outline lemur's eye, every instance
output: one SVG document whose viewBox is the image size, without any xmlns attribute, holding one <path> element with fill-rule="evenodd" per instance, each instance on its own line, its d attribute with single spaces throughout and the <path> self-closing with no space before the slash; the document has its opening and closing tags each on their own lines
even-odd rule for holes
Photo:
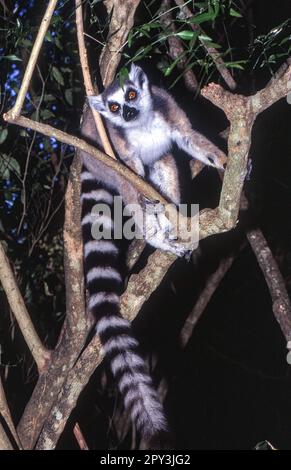
<svg viewBox="0 0 291 470">
<path fill-rule="evenodd" d="M 111 104 L 110 105 L 110 111 L 114 113 L 115 113 L 119 110 L 120 106 L 118 104 L 114 103 L 113 103 Z"/>
<path fill-rule="evenodd" d="M 137 95 L 136 91 L 134 90 L 130 90 L 128 93 L 128 98 L 129 100 L 133 100 L 136 99 Z"/>
</svg>

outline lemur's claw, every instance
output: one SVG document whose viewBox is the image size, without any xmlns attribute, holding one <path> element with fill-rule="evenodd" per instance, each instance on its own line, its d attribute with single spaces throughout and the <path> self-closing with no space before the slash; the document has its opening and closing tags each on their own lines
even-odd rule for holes
<svg viewBox="0 0 291 470">
<path fill-rule="evenodd" d="M 141 207 L 145 210 L 151 209 L 154 206 L 159 206 L 160 203 L 159 200 L 154 200 L 147 197 L 143 195 L 141 196 L 140 197 L 140 201 Z"/>
</svg>

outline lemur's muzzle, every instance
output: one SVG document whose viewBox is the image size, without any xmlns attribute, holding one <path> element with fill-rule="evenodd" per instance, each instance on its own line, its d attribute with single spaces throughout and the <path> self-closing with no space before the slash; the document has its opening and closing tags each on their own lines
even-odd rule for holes
<svg viewBox="0 0 291 470">
<path fill-rule="evenodd" d="M 124 117 L 125 121 L 129 121 L 135 119 L 139 113 L 139 112 L 136 108 L 127 106 L 128 105 L 124 105 L 123 108 L 123 119 Z"/>
</svg>

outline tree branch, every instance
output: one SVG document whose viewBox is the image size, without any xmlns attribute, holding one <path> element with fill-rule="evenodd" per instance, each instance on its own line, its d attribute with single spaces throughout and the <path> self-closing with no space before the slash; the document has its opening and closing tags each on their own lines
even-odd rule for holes
<svg viewBox="0 0 291 470">
<path fill-rule="evenodd" d="M 82 0 L 75 0 L 76 6 L 76 23 L 78 44 L 79 50 L 79 54 L 82 71 L 86 93 L 86 96 L 92 96 L 98 94 L 98 90 L 94 90 L 94 88 L 91 80 L 87 55 L 84 38 L 83 16 L 82 9 Z M 97 129 L 106 154 L 113 158 L 115 158 L 114 152 L 110 143 L 104 126 L 100 115 L 95 108 L 91 107 L 91 109 L 95 123 Z"/>
<path fill-rule="evenodd" d="M 0 450 L 13 450 L 13 447 L 3 427 L 1 423 L 0 424 Z"/>
<path fill-rule="evenodd" d="M 257 229 L 247 231 L 247 237 L 249 242 L 256 257 L 265 279 L 268 286 L 273 305 L 272 306 L 274 315 L 285 337 L 287 344 L 291 339 L 291 304 L 285 284 L 275 259 L 261 231 Z"/>
<path fill-rule="evenodd" d="M 37 365 L 39 373 L 41 373 L 45 370 L 50 359 L 50 352 L 44 347 L 39 338 L 30 317 L 17 284 L 8 259 L 1 243 L 0 244 L 0 280 L 8 300 L 9 305 L 15 317 L 30 351 Z"/>
<path fill-rule="evenodd" d="M 76 423 L 73 431 L 76 439 L 78 443 L 81 450 L 89 450 L 88 446 L 82 432 L 78 423 Z"/>
<path fill-rule="evenodd" d="M 128 34 L 134 23 L 134 18 L 135 12 L 141 0 L 104 0 L 104 3 L 107 9 L 108 16 L 112 15 L 109 27 L 109 31 L 106 43 L 100 58 L 100 70 L 104 86 L 108 86 L 112 81 L 115 75 L 121 56 L 121 51 L 126 41 Z"/>
<path fill-rule="evenodd" d="M 14 439 L 17 444 L 19 449 L 23 448 L 22 447 L 18 436 L 12 419 L 9 407 L 7 402 L 5 393 L 1 377 L 0 375 L 0 414 L 4 419 Z M 1 449 L 1 445 L 0 443 L 0 447 Z"/>
<path fill-rule="evenodd" d="M 13 120 L 17 118 L 20 114 L 24 103 L 25 97 L 27 93 L 39 54 L 41 48 L 46 34 L 54 11 L 58 0 L 50 0 L 38 31 L 23 78 L 20 90 L 19 90 L 15 104 L 11 110 L 10 115 Z"/>
<path fill-rule="evenodd" d="M 170 31 L 172 34 L 167 38 L 169 46 L 169 53 L 172 59 L 176 60 L 180 58 L 176 66 L 181 70 L 183 70 L 183 76 L 186 87 L 191 91 L 198 92 L 199 86 L 195 75 L 191 69 L 185 70 L 185 68 L 187 65 L 187 61 L 185 56 L 185 52 L 181 41 L 175 33 L 176 33 L 175 23 L 173 21 L 170 9 L 170 0 L 163 0 L 162 7 L 166 12 L 161 16 L 161 24 L 164 25 L 165 29 Z"/>
<path fill-rule="evenodd" d="M 58 394 L 64 383 L 68 373 L 73 366 L 84 345 L 90 327 L 85 311 L 83 272 L 83 251 L 80 230 L 80 186 L 79 182 L 80 162 L 78 158 L 72 164 L 65 200 L 66 204 L 64 234 L 64 254 L 66 289 L 66 319 L 56 348 L 52 353 L 51 360 L 47 372 L 41 375 L 26 407 L 18 427 L 18 433 L 24 449 L 29 449 L 33 448 L 39 436 L 41 430 L 53 405 L 54 401 L 58 399 Z"/>
<path fill-rule="evenodd" d="M 229 256 L 221 261 L 218 267 L 214 273 L 207 279 L 206 284 L 203 290 L 199 295 L 199 297 L 193 308 L 187 318 L 180 333 L 180 343 L 182 348 L 184 348 L 188 342 L 192 335 L 194 329 L 199 320 L 206 308 L 210 300 L 221 282 L 231 267 L 235 258 L 234 254 Z"/>
<path fill-rule="evenodd" d="M 247 168 L 248 155 L 251 142 L 251 133 L 254 122 L 259 113 L 263 111 L 281 98 L 287 95 L 291 88 L 291 66 L 289 66 L 281 77 L 275 79 L 263 89 L 259 91 L 254 95 L 248 97 L 241 95 L 235 95 L 225 90 L 219 85 L 211 83 L 206 87 L 202 89 L 201 94 L 210 101 L 224 111 L 230 122 L 230 130 L 228 140 L 228 162 L 224 177 L 219 206 L 219 215 L 227 227 L 231 228 L 235 226 L 238 215 L 241 195 Z"/>
</svg>

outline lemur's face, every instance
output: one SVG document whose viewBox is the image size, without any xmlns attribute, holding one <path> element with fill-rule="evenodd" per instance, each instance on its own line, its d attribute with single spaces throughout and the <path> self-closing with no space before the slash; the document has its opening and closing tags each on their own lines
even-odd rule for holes
<svg viewBox="0 0 291 470">
<path fill-rule="evenodd" d="M 147 119 L 152 108 L 152 100 L 147 76 L 141 68 L 133 64 L 128 77 L 122 88 L 118 81 L 113 82 L 103 93 L 97 96 L 88 97 L 90 104 L 101 114 L 114 125 L 124 128 L 133 128 L 142 125 Z"/>
</svg>

